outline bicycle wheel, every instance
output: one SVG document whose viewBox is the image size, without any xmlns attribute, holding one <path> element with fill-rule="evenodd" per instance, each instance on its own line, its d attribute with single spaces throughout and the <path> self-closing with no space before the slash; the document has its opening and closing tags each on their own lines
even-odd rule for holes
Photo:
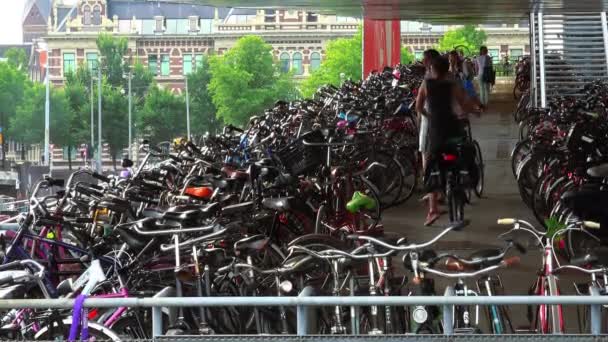
<svg viewBox="0 0 608 342">
<path fill-rule="evenodd" d="M 403 149 L 398 152 L 398 156 L 397 160 L 402 167 L 404 171 L 403 183 L 401 191 L 399 198 L 394 205 L 396 206 L 404 203 L 411 198 L 417 188 L 417 184 L 419 173 L 416 156 L 413 151 Z"/>
<path fill-rule="evenodd" d="M 403 185 L 403 180 L 405 176 L 405 171 L 400 163 L 392 155 L 381 152 L 375 154 L 373 157 L 373 161 L 381 164 L 384 166 L 377 166 L 365 174 L 365 178 L 375 185 L 378 190 L 378 195 L 382 209 L 385 209 L 393 205 L 400 197 Z"/>
<path fill-rule="evenodd" d="M 35 340 L 52 341 L 58 341 L 67 340 L 69 336 L 72 323 L 72 318 L 67 318 L 62 321 L 61 327 L 57 322 L 53 323 L 54 329 L 50 329 L 48 325 L 39 330 L 34 337 Z M 117 342 L 123 340 L 114 331 L 99 324 L 92 322 L 88 322 L 88 332 L 89 336 L 88 341 L 115 341 Z"/>
<path fill-rule="evenodd" d="M 517 170 L 520 164 L 531 152 L 531 140 L 523 140 L 516 144 L 516 145 L 511 153 L 511 166 L 512 172 L 514 177 L 517 177 Z"/>
<path fill-rule="evenodd" d="M 475 164 L 478 170 L 478 178 L 477 183 L 474 189 L 474 191 L 477 197 L 480 198 L 482 197 L 484 188 L 484 173 L 485 167 L 483 161 L 482 152 L 479 144 L 475 139 L 473 142 L 476 150 L 475 157 Z"/>
</svg>

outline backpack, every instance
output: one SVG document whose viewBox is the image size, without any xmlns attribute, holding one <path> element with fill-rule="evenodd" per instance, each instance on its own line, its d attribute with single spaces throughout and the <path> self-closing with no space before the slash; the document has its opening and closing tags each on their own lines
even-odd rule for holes
<svg viewBox="0 0 608 342">
<path fill-rule="evenodd" d="M 493 67 L 493 65 L 491 57 L 487 56 L 487 60 L 485 65 L 484 68 L 482 76 L 482 80 L 484 83 L 488 83 L 494 85 L 495 83 L 496 77 L 496 73 Z"/>
</svg>

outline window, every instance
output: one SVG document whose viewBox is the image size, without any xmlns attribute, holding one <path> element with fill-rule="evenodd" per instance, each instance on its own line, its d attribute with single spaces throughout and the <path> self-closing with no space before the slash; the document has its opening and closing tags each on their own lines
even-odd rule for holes
<svg viewBox="0 0 608 342">
<path fill-rule="evenodd" d="M 265 22 L 268 23 L 272 23 L 276 22 L 276 11 L 274 10 L 265 10 Z"/>
<path fill-rule="evenodd" d="M 97 53 L 93 52 L 91 53 L 86 53 L 86 59 L 88 70 L 91 71 L 96 70 L 97 64 L 98 62 L 97 57 Z"/>
<path fill-rule="evenodd" d="M 154 20 L 143 20 L 142 23 L 142 29 L 141 33 L 144 34 L 154 34 L 154 33 L 156 26 L 156 21 Z"/>
<path fill-rule="evenodd" d="M 302 62 L 302 54 L 298 52 L 297 52 L 293 54 L 293 67 L 295 75 L 302 75 L 304 71 L 303 69 Z"/>
<path fill-rule="evenodd" d="M 424 51 L 422 50 L 415 50 L 414 54 L 416 62 L 417 61 L 421 61 L 423 58 Z"/>
<path fill-rule="evenodd" d="M 321 61 L 321 55 L 317 52 L 313 52 L 310 56 L 310 72 L 312 72 L 316 70 L 320 67 Z"/>
<path fill-rule="evenodd" d="M 200 32 L 204 34 L 208 34 L 212 33 L 212 19 L 201 19 L 200 22 Z"/>
<path fill-rule="evenodd" d="M 167 19 L 166 22 L 166 26 L 164 32 L 164 33 L 169 34 L 184 34 L 188 33 L 188 25 L 189 23 L 187 19 Z"/>
<path fill-rule="evenodd" d="M 93 17 L 92 21 L 93 25 L 101 25 L 101 9 L 99 6 L 95 6 L 93 10 Z"/>
<path fill-rule="evenodd" d="M 316 13 L 310 12 L 308 12 L 306 13 L 307 17 L 307 22 L 317 22 L 318 20 L 318 15 Z"/>
<path fill-rule="evenodd" d="M 169 76 L 170 74 L 170 60 L 169 55 L 161 55 L 161 76 Z"/>
<path fill-rule="evenodd" d="M 75 58 L 75 54 L 73 53 L 64 53 L 63 56 L 63 70 L 64 74 L 72 72 L 74 72 L 76 68 Z"/>
<path fill-rule="evenodd" d="M 165 28 L 164 25 L 165 27 L 164 17 L 160 16 L 156 16 L 154 17 L 155 23 L 155 32 L 163 32 Z"/>
<path fill-rule="evenodd" d="M 149 55 L 148 58 L 148 68 L 151 73 L 155 76 L 159 75 L 158 74 L 157 68 L 158 70 L 158 65 L 157 56 L 155 55 Z"/>
<path fill-rule="evenodd" d="M 509 56 L 511 62 L 517 61 L 523 54 L 523 49 L 510 49 Z"/>
<path fill-rule="evenodd" d="M 290 57 L 288 53 L 285 52 L 280 55 L 280 66 L 281 72 L 285 73 L 289 72 L 290 68 Z"/>
<path fill-rule="evenodd" d="M 91 11 L 89 6 L 87 4 L 83 9 L 83 25 L 91 25 Z"/>
<path fill-rule="evenodd" d="M 199 54 L 195 55 L 195 68 L 197 68 L 202 67 L 203 63 L 203 56 L 202 54 Z"/>
<path fill-rule="evenodd" d="M 192 71 L 192 55 L 190 54 L 184 54 L 183 57 L 183 75 L 187 75 L 191 73 Z"/>
<path fill-rule="evenodd" d="M 198 23 L 198 16 L 189 16 L 189 31 L 191 32 L 195 32 L 199 30 Z"/>
</svg>

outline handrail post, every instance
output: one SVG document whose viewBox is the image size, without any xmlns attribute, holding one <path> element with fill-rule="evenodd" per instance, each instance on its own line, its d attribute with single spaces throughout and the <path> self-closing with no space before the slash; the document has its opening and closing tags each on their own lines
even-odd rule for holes
<svg viewBox="0 0 608 342">
<path fill-rule="evenodd" d="M 351 320 L 351 331 L 353 335 L 357 335 L 360 333 L 359 330 L 359 311 L 357 306 L 352 306 L 351 304 L 350 308 Z M 350 293 L 351 296 L 355 296 L 355 281 L 354 276 L 351 276 L 349 281 Z"/>
<path fill-rule="evenodd" d="M 162 306 L 153 306 L 152 309 L 152 337 L 155 338 L 161 336 L 163 333 L 163 325 Z M 175 288 L 171 287 L 166 287 L 152 297 L 154 298 L 170 297 L 175 295 Z M 169 314 L 170 320 L 174 319 L 173 315 L 172 313 L 176 310 L 173 308 L 169 308 Z M 170 323 L 173 324 L 173 321 Z"/>
<path fill-rule="evenodd" d="M 602 324 L 601 315 L 601 305 L 590 305 L 590 333 L 596 336 L 601 334 L 601 328 Z M 600 296 L 600 292 L 597 286 L 591 285 L 589 288 L 589 292 L 591 296 Z"/>
<path fill-rule="evenodd" d="M 453 324 L 454 326 L 453 317 L 453 312 L 454 306 L 447 304 L 443 306 L 442 314 L 443 320 L 443 325 L 444 335 L 448 336 L 453 335 Z M 455 295 L 454 288 L 451 286 L 447 286 L 444 295 L 446 297 L 450 297 Z"/>
<path fill-rule="evenodd" d="M 310 307 L 303 305 L 298 305 L 296 310 L 297 316 L 297 336 L 304 336 L 309 334 L 310 318 Z M 306 286 L 300 293 L 297 297 L 305 297 L 312 296 L 314 288 L 310 286 Z"/>
</svg>

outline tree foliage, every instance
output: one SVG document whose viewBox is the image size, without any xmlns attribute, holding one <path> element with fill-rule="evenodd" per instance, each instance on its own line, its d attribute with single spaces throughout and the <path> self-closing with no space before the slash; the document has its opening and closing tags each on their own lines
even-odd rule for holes
<svg viewBox="0 0 608 342">
<path fill-rule="evenodd" d="M 208 88 L 212 95 L 212 99 L 217 109 L 217 116 L 228 124 L 243 125 L 247 122 L 251 116 L 258 114 L 278 100 L 291 98 L 294 93 L 294 86 L 291 77 L 287 74 L 281 74 L 273 59 L 271 46 L 265 43 L 260 36 L 245 36 L 237 41 L 234 47 L 221 56 L 213 56 L 210 60 L 210 70 L 212 77 Z"/>
<path fill-rule="evenodd" d="M 340 75 L 343 73 L 346 79 L 359 80 L 362 78 L 362 28 L 351 38 L 339 38 L 332 41 L 328 42 L 324 59 L 319 68 L 310 75 L 302 84 L 300 89 L 304 97 L 311 97 L 320 86 L 328 84 L 338 86 L 341 81 Z"/>
<path fill-rule="evenodd" d="M 402 47 L 401 50 L 401 55 L 400 60 L 402 65 L 403 64 L 404 65 L 413 63 L 415 61 L 415 57 L 413 53 L 406 47 Z"/>
<path fill-rule="evenodd" d="M 190 109 L 191 127 L 191 134 L 196 135 L 201 135 L 207 132 L 216 132 L 221 126 L 221 120 L 215 116 L 217 111 L 213 102 L 208 86 L 211 80 L 211 74 L 209 70 L 208 58 L 203 58 L 202 64 L 198 66 L 194 72 L 188 75 Z"/>
<path fill-rule="evenodd" d="M 465 26 L 455 29 L 448 30 L 439 41 L 438 50 L 446 52 L 457 48 L 463 51 L 465 55 L 472 55 L 476 54 L 481 46 L 485 45 L 487 38 L 487 33 L 473 25 L 465 25 Z"/>
<path fill-rule="evenodd" d="M 124 85 L 124 79 L 123 75 L 127 71 L 127 67 L 123 61 L 124 55 L 126 54 L 128 47 L 128 42 L 126 37 L 115 37 L 107 33 L 103 33 L 98 36 L 96 41 L 98 49 L 101 55 L 101 61 L 102 71 L 107 80 L 109 85 L 116 88 Z"/>
<path fill-rule="evenodd" d="M 46 92 L 45 85 L 40 83 L 36 83 L 27 89 L 23 100 L 16 110 L 16 115 L 10 118 L 10 133 L 12 138 L 25 143 L 41 143 L 44 138 L 45 106 Z M 70 110 L 64 90 L 59 88 L 51 88 L 50 93 L 50 111 L 52 115 L 50 117 L 50 140 L 54 143 L 59 143 L 67 135 L 65 129 L 65 122 L 70 122 Z"/>
<path fill-rule="evenodd" d="M 176 137 L 185 135 L 186 129 L 186 109 L 183 97 L 174 95 L 168 90 L 157 87 L 152 87 L 138 116 L 137 121 L 141 132 L 153 142 L 157 143 L 165 141 L 170 141 Z"/>
<path fill-rule="evenodd" d="M 20 48 L 13 48 L 6 49 L 4 56 L 7 60 L 8 63 L 17 68 L 21 70 L 26 70 L 28 65 L 28 58 L 26 54 L 24 49 Z"/>
<path fill-rule="evenodd" d="M 115 88 L 105 82 L 102 86 L 102 94 L 103 98 L 102 105 L 102 139 L 106 141 L 109 145 L 111 155 L 115 168 L 116 166 L 116 158 L 122 157 L 120 154 L 123 148 L 128 145 L 128 99 L 123 93 L 122 89 Z"/>
</svg>

